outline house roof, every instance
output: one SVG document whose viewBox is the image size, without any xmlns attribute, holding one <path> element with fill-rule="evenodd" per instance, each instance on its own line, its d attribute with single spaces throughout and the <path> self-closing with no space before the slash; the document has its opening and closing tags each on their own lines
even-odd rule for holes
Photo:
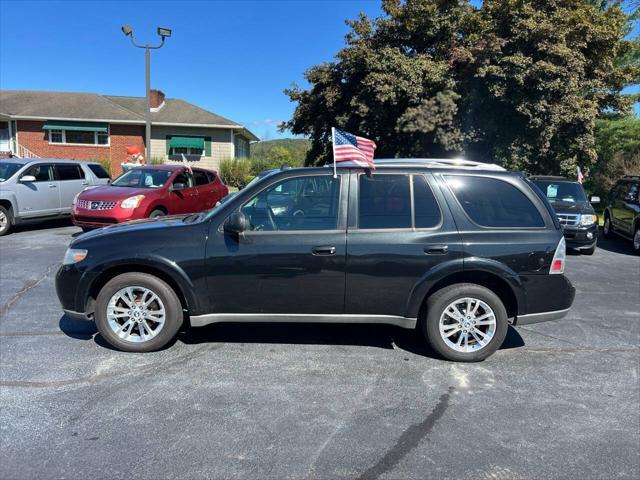
<svg viewBox="0 0 640 480">
<path fill-rule="evenodd" d="M 16 90 L 0 90 L 0 117 L 31 119 L 101 121 L 115 123 L 144 123 L 145 98 L 101 95 L 93 93 L 80 93 Z M 151 120 L 153 124 L 207 127 L 238 129 L 251 140 L 260 140 L 255 135 L 243 126 L 233 121 L 180 99 L 166 99 L 161 108 L 151 113 Z"/>
</svg>

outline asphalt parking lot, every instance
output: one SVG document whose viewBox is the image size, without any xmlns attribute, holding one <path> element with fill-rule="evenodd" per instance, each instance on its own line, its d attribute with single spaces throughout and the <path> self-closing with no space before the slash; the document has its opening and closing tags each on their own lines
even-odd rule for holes
<svg viewBox="0 0 640 480">
<path fill-rule="evenodd" d="M 23 228 L 0 240 L 0 478 L 17 478 L 451 478 L 460 479 L 581 478 L 640 478 L 640 257 L 633 255 L 629 241 L 603 241 L 593 257 L 569 255 L 567 273 L 578 289 L 574 308 L 564 320 L 511 329 L 503 348 L 482 364 L 455 364 L 435 358 L 416 334 L 392 327 L 305 325 L 218 325 L 182 332 L 174 345 L 161 352 L 140 355 L 115 352 L 97 335 L 93 324 L 63 317 L 54 291 L 53 278 L 69 241 L 80 230 L 63 221 Z"/>
</svg>

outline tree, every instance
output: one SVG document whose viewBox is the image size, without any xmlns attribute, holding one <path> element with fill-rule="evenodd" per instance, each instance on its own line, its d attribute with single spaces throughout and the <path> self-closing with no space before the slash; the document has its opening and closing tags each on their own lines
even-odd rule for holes
<svg viewBox="0 0 640 480">
<path fill-rule="evenodd" d="M 331 160 L 330 127 L 335 126 L 374 139 L 378 145 L 377 156 L 457 156 L 462 152 L 471 159 L 495 162 L 533 173 L 573 172 L 578 164 L 585 168 L 594 164 L 596 157 L 594 134 L 595 119 L 603 112 L 628 112 L 630 101 L 620 94 L 621 89 L 638 78 L 638 65 L 618 61 L 632 52 L 632 42 L 624 40 L 629 18 L 615 2 L 593 4 L 583 0 L 485 0 L 480 10 L 472 8 L 468 2 L 455 0 L 384 0 L 382 17 L 372 20 L 363 15 L 349 23 L 351 30 L 335 61 L 311 67 L 305 74 L 311 88 L 305 89 L 295 86 L 285 92 L 297 105 L 292 119 L 282 125 L 294 133 L 308 135 L 313 141 L 306 162 L 320 164 Z"/>
</svg>

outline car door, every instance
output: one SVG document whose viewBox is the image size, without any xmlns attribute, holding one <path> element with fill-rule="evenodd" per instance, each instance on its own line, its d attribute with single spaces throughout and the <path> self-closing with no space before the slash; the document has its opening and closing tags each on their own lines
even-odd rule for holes
<svg viewBox="0 0 640 480">
<path fill-rule="evenodd" d="M 629 190 L 629 183 L 621 180 L 615 188 L 613 193 L 611 213 L 611 220 L 613 225 L 616 230 L 626 233 L 626 229 L 623 221 L 625 204 L 625 199 Z"/>
<path fill-rule="evenodd" d="M 172 182 L 172 188 L 170 194 L 170 200 L 169 204 L 170 214 L 184 214 L 199 211 L 198 196 L 198 192 L 194 185 L 193 175 L 187 170 L 177 173 Z"/>
<path fill-rule="evenodd" d="M 634 219 L 638 213 L 639 187 L 638 183 L 630 181 L 627 189 L 623 196 L 619 210 L 619 218 L 620 230 L 621 230 L 628 235 L 633 235 L 634 231 Z"/>
<path fill-rule="evenodd" d="M 198 202 L 198 211 L 207 210 L 213 208 L 221 196 L 215 182 L 215 178 L 206 171 L 198 169 L 193 169 L 193 173 L 195 185 L 198 194 L 197 198 Z"/>
<path fill-rule="evenodd" d="M 49 163 L 39 163 L 26 169 L 21 175 L 15 186 L 19 215 L 24 218 L 57 215 L 60 213 L 60 194 L 59 183 L 55 178 L 53 164 Z M 23 177 L 31 176 L 35 177 L 35 181 L 31 182 L 22 181 Z"/>
<path fill-rule="evenodd" d="M 70 213 L 73 201 L 76 195 L 89 185 L 89 181 L 85 177 L 85 173 L 80 165 L 71 163 L 58 163 L 54 165 L 54 172 L 59 183 L 60 197 L 60 207 L 62 213 Z"/>
<path fill-rule="evenodd" d="M 442 262 L 461 259 L 461 247 L 458 233 L 439 190 L 433 186 L 431 176 L 423 173 L 409 174 L 404 172 L 372 174 L 354 173 L 351 180 L 351 197 L 347 238 L 346 283 L 346 314 L 373 314 L 398 316 L 413 315 L 408 312 L 411 293 L 424 277 Z"/>
<path fill-rule="evenodd" d="M 242 211 L 248 220 L 248 229 L 239 235 L 223 232 L 222 225 L 209 236 L 206 257 L 207 279 L 212 313 L 259 314 L 342 314 L 344 310 L 347 184 L 345 175 L 305 174 L 265 180 L 265 187 L 232 211 Z"/>
</svg>

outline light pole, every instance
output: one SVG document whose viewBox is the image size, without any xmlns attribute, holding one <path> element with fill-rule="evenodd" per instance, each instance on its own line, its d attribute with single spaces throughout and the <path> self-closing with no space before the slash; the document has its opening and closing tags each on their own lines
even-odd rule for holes
<svg viewBox="0 0 640 480">
<path fill-rule="evenodd" d="M 157 27 L 157 33 L 162 39 L 160 44 L 153 46 L 148 44 L 144 45 L 139 45 L 135 43 L 132 27 L 127 24 L 121 27 L 123 34 L 130 37 L 132 45 L 138 48 L 145 48 L 146 78 L 146 97 L 145 120 L 146 127 L 145 130 L 145 161 L 150 163 L 151 147 L 151 139 L 150 96 L 150 49 L 158 49 L 163 46 L 166 38 L 171 36 L 171 30 L 167 28 Z"/>
</svg>

